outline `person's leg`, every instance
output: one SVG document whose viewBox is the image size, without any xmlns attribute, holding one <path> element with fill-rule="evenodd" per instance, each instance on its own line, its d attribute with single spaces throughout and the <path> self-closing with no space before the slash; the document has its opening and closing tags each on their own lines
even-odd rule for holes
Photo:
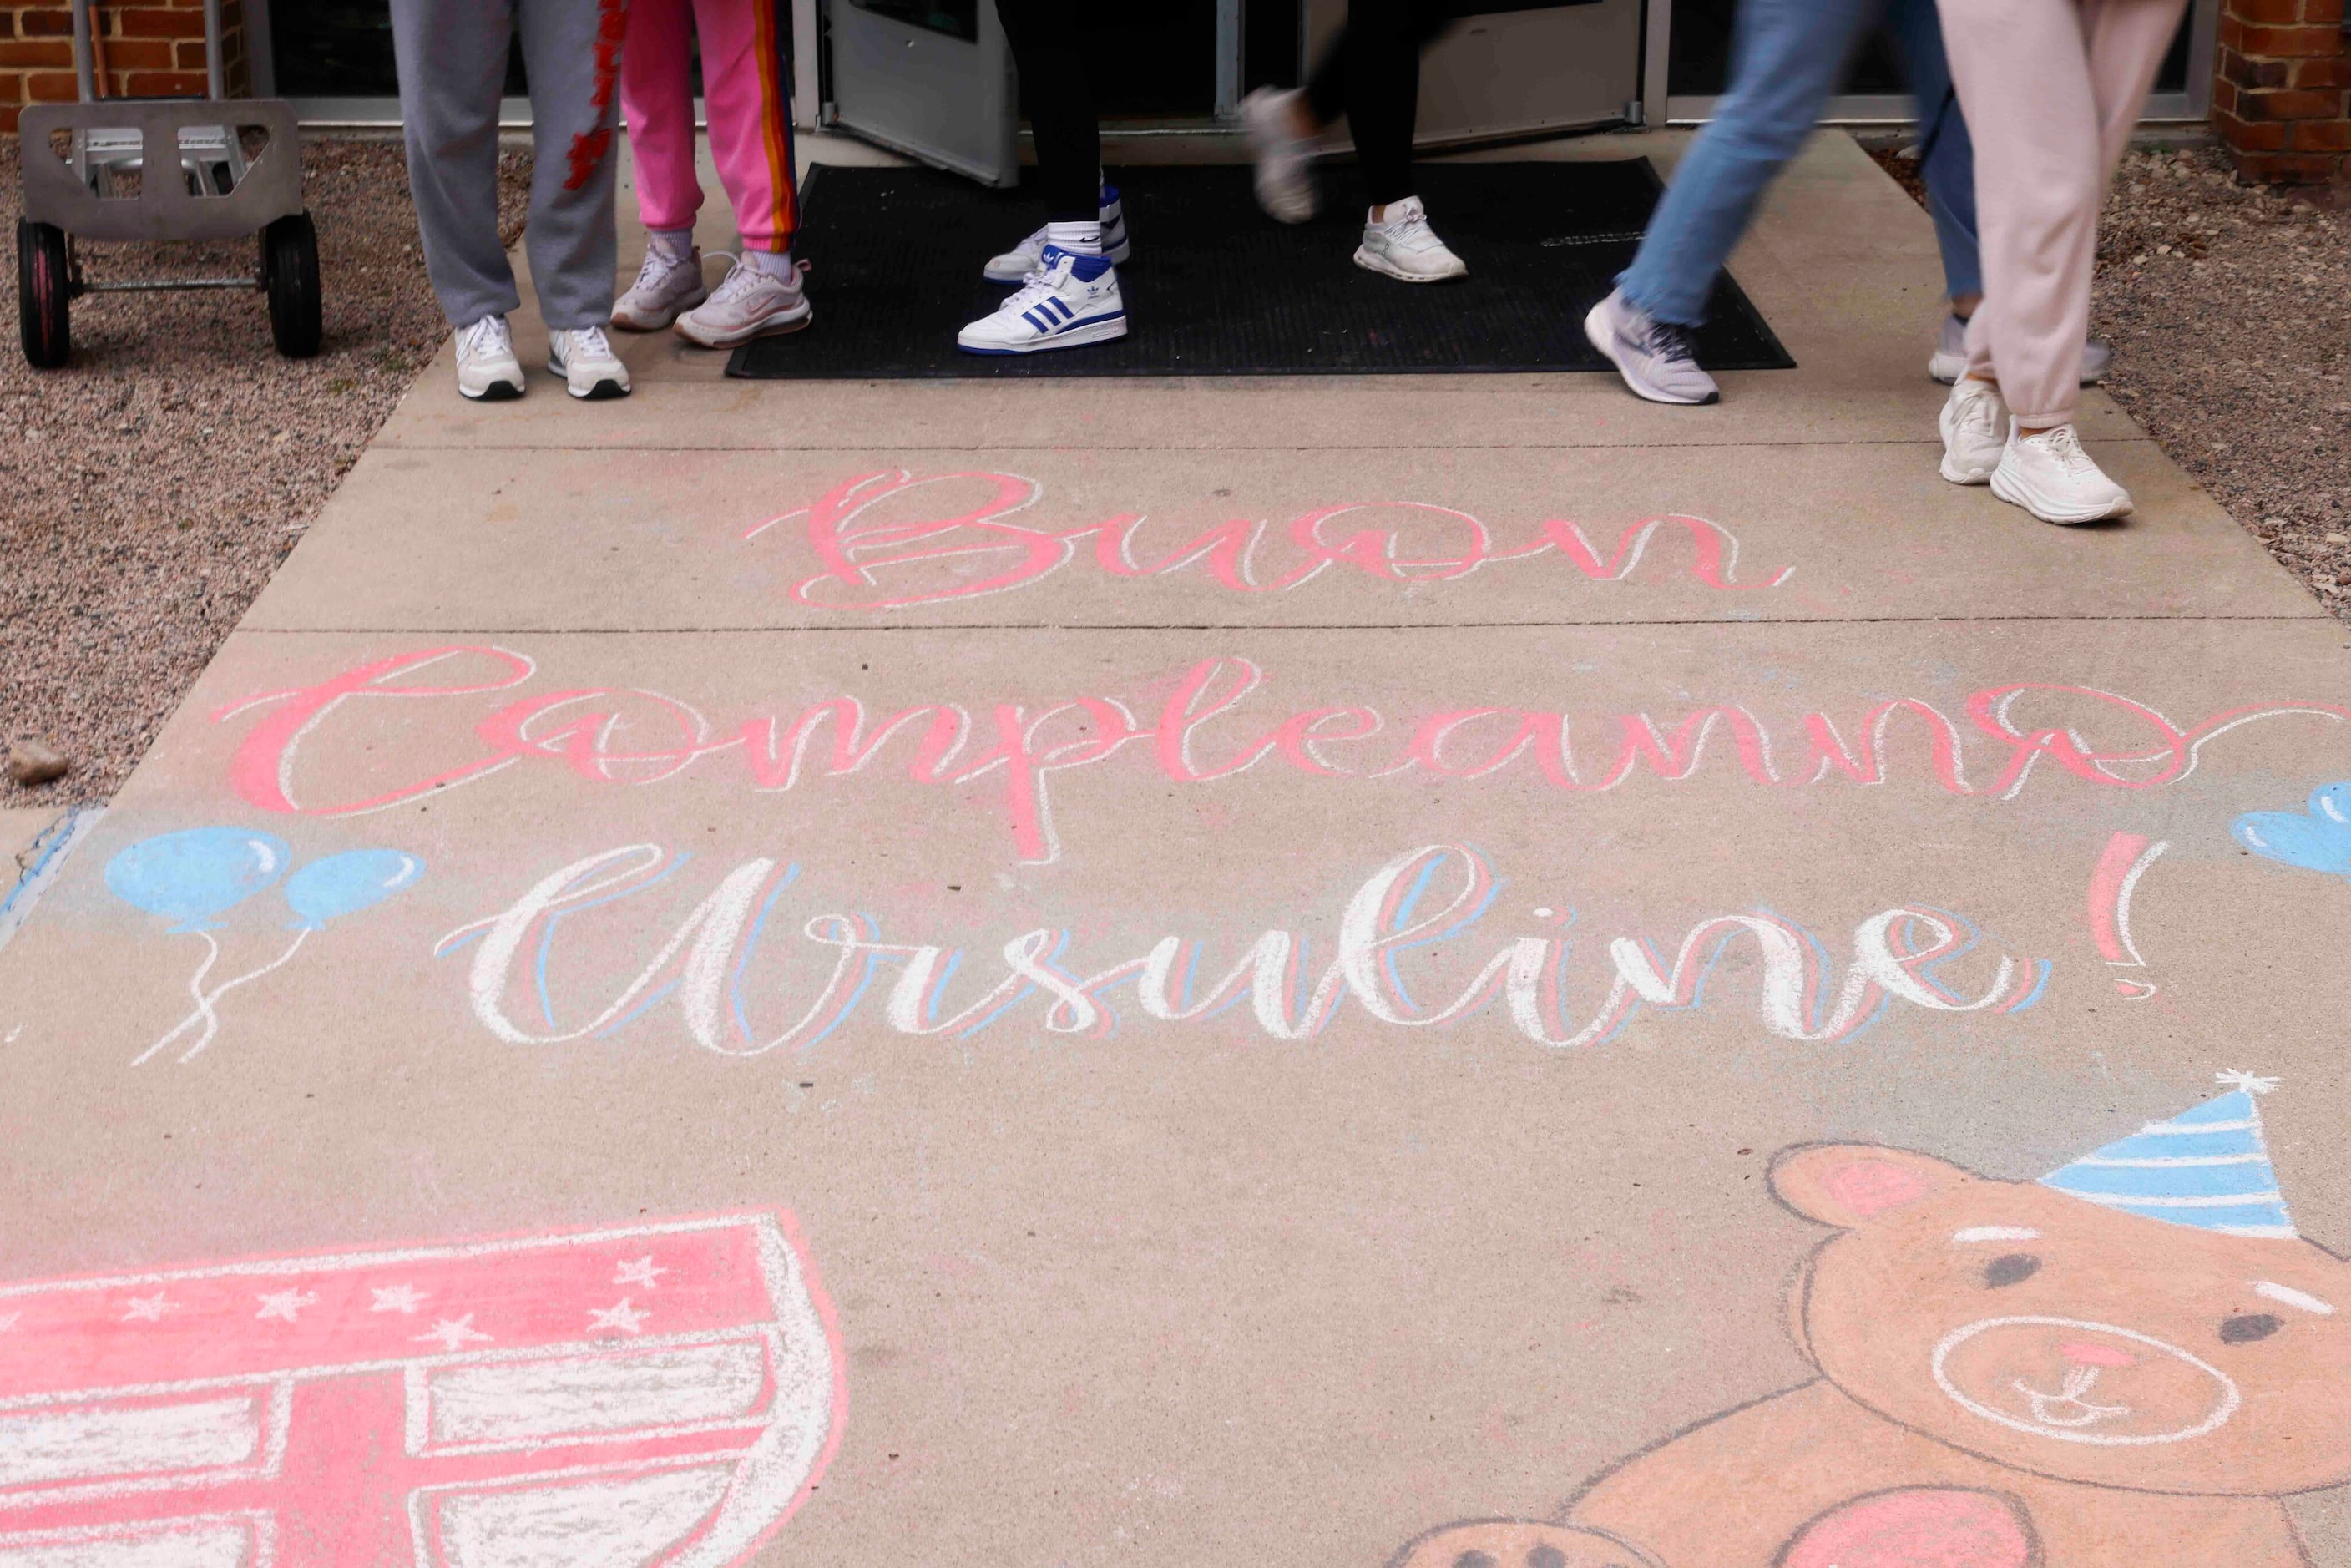
<svg viewBox="0 0 2351 1568">
<path fill-rule="evenodd" d="M 691 0 L 630 0 L 621 89 L 642 224 L 650 231 L 673 234 L 692 229 L 703 198 L 696 172 L 691 57 L 695 23 Z"/>
<path fill-rule="evenodd" d="M 1953 88 L 1934 0 L 1890 0 L 1886 19 L 1903 59 L 1906 76 L 1917 103 L 1922 173 L 1954 313 L 1963 319 L 1971 314 L 1983 291 L 1976 219 L 1973 145 Z"/>
<path fill-rule="evenodd" d="M 1325 46 L 1294 103 L 1303 120 L 1299 128 L 1302 134 L 1311 134 L 1334 123 L 1347 113 L 1349 106 L 1348 68 L 1353 9 L 1351 5 L 1349 16 Z"/>
<path fill-rule="evenodd" d="M 788 90 L 784 84 L 778 26 L 778 0 L 694 0 L 701 45 L 705 103 L 714 160 L 733 206 L 741 243 L 740 260 L 706 302 L 677 319 L 676 329 L 688 340 L 707 348 L 728 348 L 758 337 L 798 330 L 809 324 L 812 315 L 791 250 L 797 210 Z"/>
<path fill-rule="evenodd" d="M 2090 0 L 2083 8 L 2091 83 L 2100 125 L 2101 191 L 2109 183 L 2142 112 L 2151 87 L 2179 28 L 2187 0 Z"/>
<path fill-rule="evenodd" d="M 506 0 L 392 0 L 391 12 L 411 189 L 429 277 L 450 323 L 458 328 L 513 311 L 519 303 L 513 275 L 498 239 L 496 215 L 497 113 L 514 16 Z"/>
<path fill-rule="evenodd" d="M 1854 40 L 1869 10 L 1866 0 L 1740 0 L 1734 27 L 1734 68 L 1730 88 L 1676 171 L 1648 225 L 1634 263 L 1615 281 L 1625 299 L 1654 320 L 1686 327 L 1700 326 L 1719 272 L 1747 227 L 1762 193 L 1810 134 L 1828 97 L 1840 80 Z"/>
<path fill-rule="evenodd" d="M 625 21 L 625 0 L 519 0 L 519 30 L 533 108 L 535 162 L 526 242 L 543 319 L 552 330 L 601 328 L 610 319 L 615 287 L 614 164 L 611 150 Z"/>
<path fill-rule="evenodd" d="M 1375 210 L 1416 193 L 1410 162 L 1419 86 L 1419 52 L 1424 32 L 1420 12 L 1434 8 L 1406 0 L 1352 0 L 1346 29 L 1346 111 L 1368 204 Z"/>
<path fill-rule="evenodd" d="M 2085 46 L 2083 12 L 2076 0 L 1956 0 L 1943 9 L 1944 34 L 1958 92 L 1973 134 L 1985 298 L 1968 327 L 1970 379 L 1996 382 L 2010 413 L 2029 431 L 2067 423 L 2074 414 L 2101 183 L 2099 128 Z"/>
<path fill-rule="evenodd" d="M 778 27 L 778 0 L 694 0 L 700 41 L 705 105 L 713 158 L 734 209 L 744 251 L 781 257 L 789 255 L 798 224 L 797 193 L 789 92 L 784 78 Z"/>
<path fill-rule="evenodd" d="M 1087 25 L 1073 0 L 997 0 L 998 10 L 1019 72 L 1021 99 L 1034 136 L 1037 163 L 1050 225 L 1100 225 L 1100 132 L 1082 42 Z"/>
</svg>

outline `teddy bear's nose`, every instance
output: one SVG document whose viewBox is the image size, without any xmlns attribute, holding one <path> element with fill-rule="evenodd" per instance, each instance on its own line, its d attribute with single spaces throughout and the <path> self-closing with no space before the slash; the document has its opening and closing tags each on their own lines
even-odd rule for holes
<svg viewBox="0 0 2351 1568">
<path fill-rule="evenodd" d="M 2126 1351 L 2103 1343 L 2075 1341 L 2064 1343 L 2058 1347 L 2059 1353 L 2069 1364 L 2078 1366 L 2116 1369 L 2135 1364 L 2137 1357 Z"/>
</svg>

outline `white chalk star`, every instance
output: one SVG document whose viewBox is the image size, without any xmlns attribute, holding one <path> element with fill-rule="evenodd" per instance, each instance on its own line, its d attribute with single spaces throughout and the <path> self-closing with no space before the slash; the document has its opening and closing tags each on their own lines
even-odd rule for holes
<svg viewBox="0 0 2351 1568">
<path fill-rule="evenodd" d="M 669 1271 L 665 1267 L 655 1265 L 651 1255 L 631 1261 L 623 1261 L 619 1264 L 613 1284 L 624 1286 L 636 1286 L 650 1291 L 657 1288 L 657 1277 Z"/>
<path fill-rule="evenodd" d="M 160 1322 L 167 1312 L 176 1309 L 176 1304 L 170 1301 L 162 1291 L 149 1297 L 132 1297 L 126 1303 L 122 1322 Z"/>
<path fill-rule="evenodd" d="M 405 1284 L 385 1288 L 371 1287 L 372 1303 L 370 1310 L 373 1312 L 396 1312 L 413 1315 L 429 1295 Z"/>
<path fill-rule="evenodd" d="M 316 1294 L 300 1291 L 298 1287 L 258 1297 L 259 1306 L 257 1317 L 263 1319 L 277 1318 L 291 1323 L 297 1322 L 298 1312 L 319 1301 Z"/>
<path fill-rule="evenodd" d="M 473 1314 L 468 1313 L 455 1320 L 444 1319 L 438 1322 L 433 1330 L 414 1337 L 418 1343 L 438 1343 L 445 1352 L 455 1352 L 470 1343 L 488 1343 L 493 1337 L 473 1327 Z"/>
<path fill-rule="evenodd" d="M 600 1330 L 617 1330 L 633 1335 L 643 1333 L 643 1326 L 652 1314 L 633 1308 L 629 1299 L 624 1298 L 616 1305 L 607 1309 L 590 1310 L 590 1333 Z"/>
</svg>

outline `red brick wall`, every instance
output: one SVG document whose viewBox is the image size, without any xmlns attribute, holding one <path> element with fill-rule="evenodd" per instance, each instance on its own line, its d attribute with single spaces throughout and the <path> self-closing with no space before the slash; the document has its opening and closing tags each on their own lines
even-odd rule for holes
<svg viewBox="0 0 2351 1568">
<path fill-rule="evenodd" d="M 2345 0 L 2222 0 L 2211 117 L 2213 126 L 2247 175 L 2269 183 L 2316 183 L 2346 178 L 2346 152 L 2351 152 L 2351 37 L 2344 31 Z"/>
<path fill-rule="evenodd" d="M 206 88 L 202 0 L 94 0 L 94 21 L 106 67 L 103 89 L 106 96 L 203 96 Z M 70 101 L 77 98 L 70 11 L 65 4 L 0 0 L 0 133 L 16 131 L 18 109 L 27 103 Z M 236 0 L 221 0 L 228 93 L 234 96 L 249 91 L 240 6 Z"/>
</svg>

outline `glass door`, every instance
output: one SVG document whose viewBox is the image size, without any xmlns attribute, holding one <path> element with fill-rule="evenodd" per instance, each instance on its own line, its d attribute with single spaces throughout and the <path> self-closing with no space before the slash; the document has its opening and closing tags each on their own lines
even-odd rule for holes
<svg viewBox="0 0 2351 1568">
<path fill-rule="evenodd" d="M 1015 77 L 1004 37 L 991 0 L 826 0 L 832 118 L 840 128 L 925 162 L 1000 187 L 1018 183 Z"/>
</svg>

